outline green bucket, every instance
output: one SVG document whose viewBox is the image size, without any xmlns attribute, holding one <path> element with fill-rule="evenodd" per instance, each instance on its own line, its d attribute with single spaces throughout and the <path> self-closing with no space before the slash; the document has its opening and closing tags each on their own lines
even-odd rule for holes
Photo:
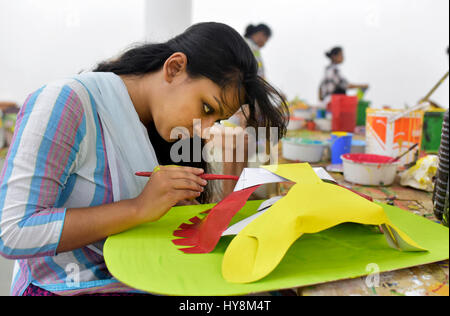
<svg viewBox="0 0 450 316">
<path fill-rule="evenodd" d="M 366 109 L 370 106 L 370 102 L 369 101 L 359 100 L 357 110 L 357 117 L 356 126 L 365 126 L 366 124 Z"/>
<path fill-rule="evenodd" d="M 428 153 L 438 153 L 441 141 L 441 136 L 444 116 L 445 112 L 435 111 L 431 111 L 429 112 L 425 112 L 424 119 L 423 129 L 422 146 L 422 150 Z"/>
</svg>

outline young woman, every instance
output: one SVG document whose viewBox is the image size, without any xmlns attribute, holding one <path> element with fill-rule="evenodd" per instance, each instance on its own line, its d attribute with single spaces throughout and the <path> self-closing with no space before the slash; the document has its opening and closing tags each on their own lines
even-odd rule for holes
<svg viewBox="0 0 450 316">
<path fill-rule="evenodd" d="M 329 58 L 331 63 L 326 69 L 324 78 L 320 86 L 319 97 L 321 101 L 329 101 L 332 94 L 346 94 L 348 89 L 361 89 L 365 90 L 368 89 L 368 85 L 364 84 L 352 84 L 347 81 L 341 74 L 338 66 L 344 62 L 344 58 L 343 49 L 340 47 L 336 47 L 331 50 L 325 54 Z"/>
<path fill-rule="evenodd" d="M 260 49 L 263 48 L 272 35 L 272 31 L 268 26 L 264 24 L 260 24 L 256 26 L 251 24 L 247 26 L 244 37 L 246 38 L 247 42 L 256 58 L 258 63 L 258 75 L 265 79 L 265 72 L 263 60 L 261 54 Z"/>
<path fill-rule="evenodd" d="M 157 157 L 167 157 L 168 143 L 174 143 L 170 133 L 176 127 L 185 127 L 193 135 L 193 119 L 200 119 L 204 130 L 217 121 L 228 118 L 244 104 L 249 104 L 248 122 L 253 125 L 278 127 L 282 135 L 285 130 L 283 110 L 275 105 L 284 103 L 275 89 L 257 76 L 258 64 L 245 41 L 233 28 L 217 23 L 203 23 L 192 26 L 182 34 L 165 43 L 143 45 L 130 50 L 117 59 L 100 64 L 94 72 L 81 74 L 70 79 L 48 84 L 30 95 L 22 107 L 18 117 L 14 137 L 0 177 L 0 252 L 4 257 L 17 260 L 11 289 L 12 295 L 69 295 L 137 292 L 114 279 L 107 270 L 101 250 L 105 238 L 149 221 L 156 221 L 181 201 L 196 199 L 204 192 L 206 183 L 200 176 L 205 170 L 192 167 L 160 167 L 149 180 L 134 176 L 135 171 L 148 171 L 167 163 Z M 154 146 L 149 135 L 150 129 L 160 138 L 158 146 Z M 260 116 L 254 116 L 256 102 L 261 110 Z"/>
</svg>

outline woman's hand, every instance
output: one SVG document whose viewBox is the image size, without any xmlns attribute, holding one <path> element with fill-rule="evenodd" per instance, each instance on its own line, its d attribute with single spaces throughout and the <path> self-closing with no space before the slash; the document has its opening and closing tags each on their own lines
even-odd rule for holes
<svg viewBox="0 0 450 316">
<path fill-rule="evenodd" d="M 158 171 L 153 173 L 142 193 L 134 199 L 134 204 L 136 209 L 137 215 L 142 222 L 150 222 L 158 220 L 168 212 L 171 208 L 179 203 L 185 203 L 186 200 L 193 200 L 201 195 L 207 183 L 207 181 L 199 177 L 205 171 L 202 169 L 186 167 L 162 166 Z"/>
</svg>

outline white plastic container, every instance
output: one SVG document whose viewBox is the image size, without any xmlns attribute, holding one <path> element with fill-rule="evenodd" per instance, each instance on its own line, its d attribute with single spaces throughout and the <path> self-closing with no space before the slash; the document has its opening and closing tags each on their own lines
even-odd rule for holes
<svg viewBox="0 0 450 316">
<path fill-rule="evenodd" d="M 287 126 L 287 130 L 298 130 L 303 128 L 305 124 L 305 119 L 296 117 L 290 117 L 290 118 L 289 122 Z"/>
<path fill-rule="evenodd" d="M 297 161 L 313 163 L 320 162 L 323 156 L 325 148 L 327 144 L 321 141 L 316 141 L 298 138 L 286 138 L 282 140 L 282 154 L 284 158 L 293 161 Z"/>
<path fill-rule="evenodd" d="M 294 110 L 294 117 L 301 118 L 306 119 L 304 120 L 309 120 L 313 119 L 313 113 L 311 109 L 298 109 Z"/>
<path fill-rule="evenodd" d="M 331 120 L 327 119 L 315 119 L 315 122 L 320 131 L 329 132 L 332 130 L 332 124 Z"/>
<path fill-rule="evenodd" d="M 400 164 L 398 161 L 394 163 L 390 162 L 391 157 L 366 154 L 345 154 L 341 156 L 343 163 L 344 179 L 349 182 L 362 185 L 375 186 L 391 186 L 395 179 L 397 173 L 397 169 Z"/>
<path fill-rule="evenodd" d="M 365 141 L 359 140 L 354 140 L 354 139 L 352 140 L 351 153 L 365 153 L 366 143 Z"/>
</svg>

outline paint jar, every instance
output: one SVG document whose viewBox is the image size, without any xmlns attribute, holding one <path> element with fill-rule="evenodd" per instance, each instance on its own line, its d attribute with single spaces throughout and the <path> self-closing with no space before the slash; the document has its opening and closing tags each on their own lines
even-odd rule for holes
<svg viewBox="0 0 450 316">
<path fill-rule="evenodd" d="M 321 141 L 298 138 L 282 138 L 282 156 L 286 159 L 293 161 L 307 162 L 312 163 L 316 163 L 321 161 L 327 144 Z"/>
<path fill-rule="evenodd" d="M 289 122 L 287 126 L 287 130 L 298 130 L 302 129 L 305 125 L 305 119 L 297 117 L 290 117 Z"/>
<path fill-rule="evenodd" d="M 325 119 L 326 114 L 326 110 L 324 109 L 320 109 L 319 107 L 316 111 L 316 119 Z"/>
<path fill-rule="evenodd" d="M 366 124 L 366 114 L 367 108 L 371 107 L 370 106 L 370 102 L 369 101 L 359 100 L 357 110 L 357 115 L 356 126 L 365 126 Z"/>
<path fill-rule="evenodd" d="M 341 158 L 342 155 L 346 154 L 351 152 L 353 134 L 346 132 L 333 132 L 331 135 L 330 145 L 331 153 L 331 164 L 342 164 L 343 162 Z"/>
<path fill-rule="evenodd" d="M 392 158 L 378 155 L 362 154 L 346 154 L 342 156 L 343 160 L 344 179 L 349 182 L 362 185 L 375 186 L 390 186 L 394 181 L 396 176 L 399 163 L 397 162 L 392 162 Z"/>
<path fill-rule="evenodd" d="M 424 117 L 423 132 L 422 145 L 421 149 L 427 153 L 431 153 L 435 154 L 439 152 L 442 130 L 443 123 L 445 111 L 443 110 L 437 110 L 435 111 L 429 111 L 425 112 Z"/>
<path fill-rule="evenodd" d="M 397 157 L 406 152 L 409 148 L 415 144 L 421 145 L 424 111 L 415 111 L 391 123 L 388 122 L 390 118 L 402 112 L 403 111 L 397 110 L 375 109 L 367 108 L 366 133 L 366 153 L 393 157 Z M 400 160 L 402 166 L 416 161 L 417 151 L 413 150 L 406 155 Z"/>
<path fill-rule="evenodd" d="M 304 109 L 296 109 L 294 110 L 294 114 L 293 116 L 298 118 L 302 118 L 306 120 L 310 120 L 313 119 L 313 113 L 311 109 L 310 108 L 306 108 Z"/>
<path fill-rule="evenodd" d="M 365 141 L 361 140 L 357 140 L 353 139 L 352 142 L 351 153 L 365 153 L 365 149 L 366 145 Z"/>
</svg>

